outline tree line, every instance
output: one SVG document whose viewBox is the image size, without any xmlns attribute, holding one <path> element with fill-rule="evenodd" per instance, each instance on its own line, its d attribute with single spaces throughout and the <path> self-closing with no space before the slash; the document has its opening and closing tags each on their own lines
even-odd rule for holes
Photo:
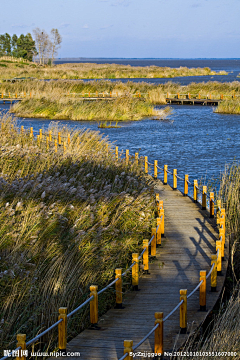
<svg viewBox="0 0 240 360">
<path fill-rule="evenodd" d="M 0 56 L 12 56 L 18 58 L 22 58 L 32 62 L 35 57 L 39 62 L 41 64 L 45 64 L 47 63 L 52 64 L 55 58 L 60 47 L 62 41 L 62 37 L 59 33 L 58 29 L 52 29 L 49 35 L 45 30 L 38 29 L 40 28 L 35 28 L 33 31 L 33 36 L 29 33 L 25 34 L 27 35 L 22 34 L 18 37 L 15 33 L 11 36 L 7 33 L 0 35 Z"/>
</svg>

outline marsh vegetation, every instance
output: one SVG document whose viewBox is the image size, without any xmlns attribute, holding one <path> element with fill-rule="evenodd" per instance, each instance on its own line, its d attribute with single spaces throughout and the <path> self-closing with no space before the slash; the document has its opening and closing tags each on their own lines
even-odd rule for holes
<svg viewBox="0 0 240 360">
<path fill-rule="evenodd" d="M 142 247 L 142 239 L 150 237 L 151 228 L 155 223 L 154 212 L 155 204 L 152 192 L 152 185 L 139 166 L 133 163 L 127 166 L 119 154 L 119 161 L 115 160 L 111 145 L 96 132 L 86 131 L 72 131 L 62 128 L 62 138 L 71 132 L 71 143 L 64 153 L 60 150 L 55 154 L 54 148 L 47 149 L 45 142 L 38 144 L 27 131 L 21 133 L 10 116 L 1 116 L 0 127 L 0 245 L 0 279 L 1 299 L 0 338 L 1 348 L 15 348 L 16 342 L 15 333 L 26 333 L 28 340 L 47 328 L 57 320 L 59 306 L 67 307 L 69 312 L 85 301 L 89 294 L 89 285 L 98 284 L 100 290 L 114 278 L 114 270 L 119 267 L 125 269 L 131 262 L 131 253 L 139 251 Z M 73 337 L 89 324 L 89 307 L 85 307 L 69 321 L 68 337 Z M 114 302 L 114 290 L 110 289 L 99 297 L 100 314 L 104 313 Z M 54 331 L 42 339 L 48 348 L 54 346 L 57 333 Z M 53 135 L 57 135 L 59 128 L 51 126 Z M 124 292 L 128 287 L 129 279 L 124 280 Z M 36 347 L 41 349 L 41 344 L 37 343 Z"/>
</svg>

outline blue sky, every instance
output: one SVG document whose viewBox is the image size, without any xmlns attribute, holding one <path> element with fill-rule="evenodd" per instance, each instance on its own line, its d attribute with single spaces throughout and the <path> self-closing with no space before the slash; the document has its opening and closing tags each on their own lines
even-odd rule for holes
<svg viewBox="0 0 240 360">
<path fill-rule="evenodd" d="M 2 0 L 0 11 L 0 34 L 7 32 L 11 35 L 31 32 L 36 26 L 49 32 L 53 28 L 58 28 L 63 38 L 62 46 L 57 57 L 100 57 L 153 58 L 240 58 L 240 28 L 239 24 L 240 6 L 240 0 L 106 0 Z"/>
</svg>

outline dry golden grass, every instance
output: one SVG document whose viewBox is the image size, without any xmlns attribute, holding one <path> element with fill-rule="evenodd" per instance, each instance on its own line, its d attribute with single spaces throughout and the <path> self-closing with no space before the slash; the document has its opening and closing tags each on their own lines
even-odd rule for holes
<svg viewBox="0 0 240 360">
<path fill-rule="evenodd" d="M 5 115 L 0 120 L 0 249 L 0 279 L 1 297 L 0 338 L 1 348 L 16 348 L 16 333 L 27 333 L 27 341 L 57 321 L 58 308 L 62 306 L 67 307 L 69 312 L 82 303 L 89 295 L 89 285 L 98 283 L 99 289 L 114 279 L 114 268 L 121 267 L 125 269 L 131 262 L 131 253 L 139 251 L 142 247 L 142 239 L 150 237 L 151 227 L 154 223 L 154 199 L 150 192 L 151 186 L 139 166 L 133 165 L 126 166 L 123 160 L 116 161 L 110 143 L 106 154 L 107 143 L 97 132 L 87 131 L 71 131 L 71 144 L 64 153 L 60 150 L 56 154 L 52 145 L 48 151 L 44 141 L 39 147 L 35 140 L 31 139 L 28 132 L 20 133 L 13 120 Z M 68 333 L 69 338 L 77 335 L 89 322 L 89 306 L 86 307 L 70 319 Z M 114 303 L 114 289 L 110 289 L 99 297 L 100 315 Z M 42 339 L 43 343 L 42 348 L 53 347 L 57 335 L 54 331 Z M 61 130 L 63 139 L 71 130 L 65 128 Z M 56 127 L 51 127 L 54 135 L 60 130 Z M 124 281 L 124 291 L 127 287 L 128 276 Z M 38 349 L 42 344 L 35 344 Z"/>
<path fill-rule="evenodd" d="M 40 79 L 93 79 L 138 78 L 170 78 L 180 76 L 193 76 L 216 75 L 217 73 L 209 68 L 189 68 L 185 67 L 175 68 L 152 66 L 138 67 L 128 65 L 106 64 L 82 63 L 71 63 L 56 65 L 52 67 L 48 66 L 42 66 L 31 63 L 22 63 L 8 62 L 0 59 L 0 79 L 6 79 L 14 77 L 31 76 Z M 220 74 L 228 74 L 224 71 L 221 71 Z"/>
</svg>

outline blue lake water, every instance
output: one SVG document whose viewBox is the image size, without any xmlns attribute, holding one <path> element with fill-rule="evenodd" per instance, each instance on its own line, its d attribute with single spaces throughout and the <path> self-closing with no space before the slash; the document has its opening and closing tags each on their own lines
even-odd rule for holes
<svg viewBox="0 0 240 360">
<path fill-rule="evenodd" d="M 178 174 L 183 177 L 186 172 L 190 175 L 190 180 L 203 178 L 207 180 L 214 178 L 218 178 L 221 172 L 224 171 L 225 165 L 240 160 L 240 115 L 230 115 L 218 114 L 213 112 L 214 108 L 201 106 L 172 106 L 174 113 L 170 115 L 168 120 L 163 121 L 146 119 L 139 121 L 119 122 L 120 128 L 114 129 L 98 129 L 98 122 L 68 121 L 57 121 L 61 125 L 65 125 L 76 128 L 85 128 L 98 131 L 104 136 L 108 136 L 109 140 L 119 147 L 119 151 L 129 149 L 131 154 L 138 152 L 140 156 L 148 156 L 150 163 L 157 159 L 160 167 L 167 163 L 170 170 L 174 168 L 178 169 Z M 40 128 L 47 128 L 51 120 L 37 119 L 26 119 L 18 118 L 18 124 L 22 125 L 26 128 L 33 127 L 33 129 L 39 131 Z M 9 105 L 0 104 L 0 111 L 8 111 Z"/>
</svg>

